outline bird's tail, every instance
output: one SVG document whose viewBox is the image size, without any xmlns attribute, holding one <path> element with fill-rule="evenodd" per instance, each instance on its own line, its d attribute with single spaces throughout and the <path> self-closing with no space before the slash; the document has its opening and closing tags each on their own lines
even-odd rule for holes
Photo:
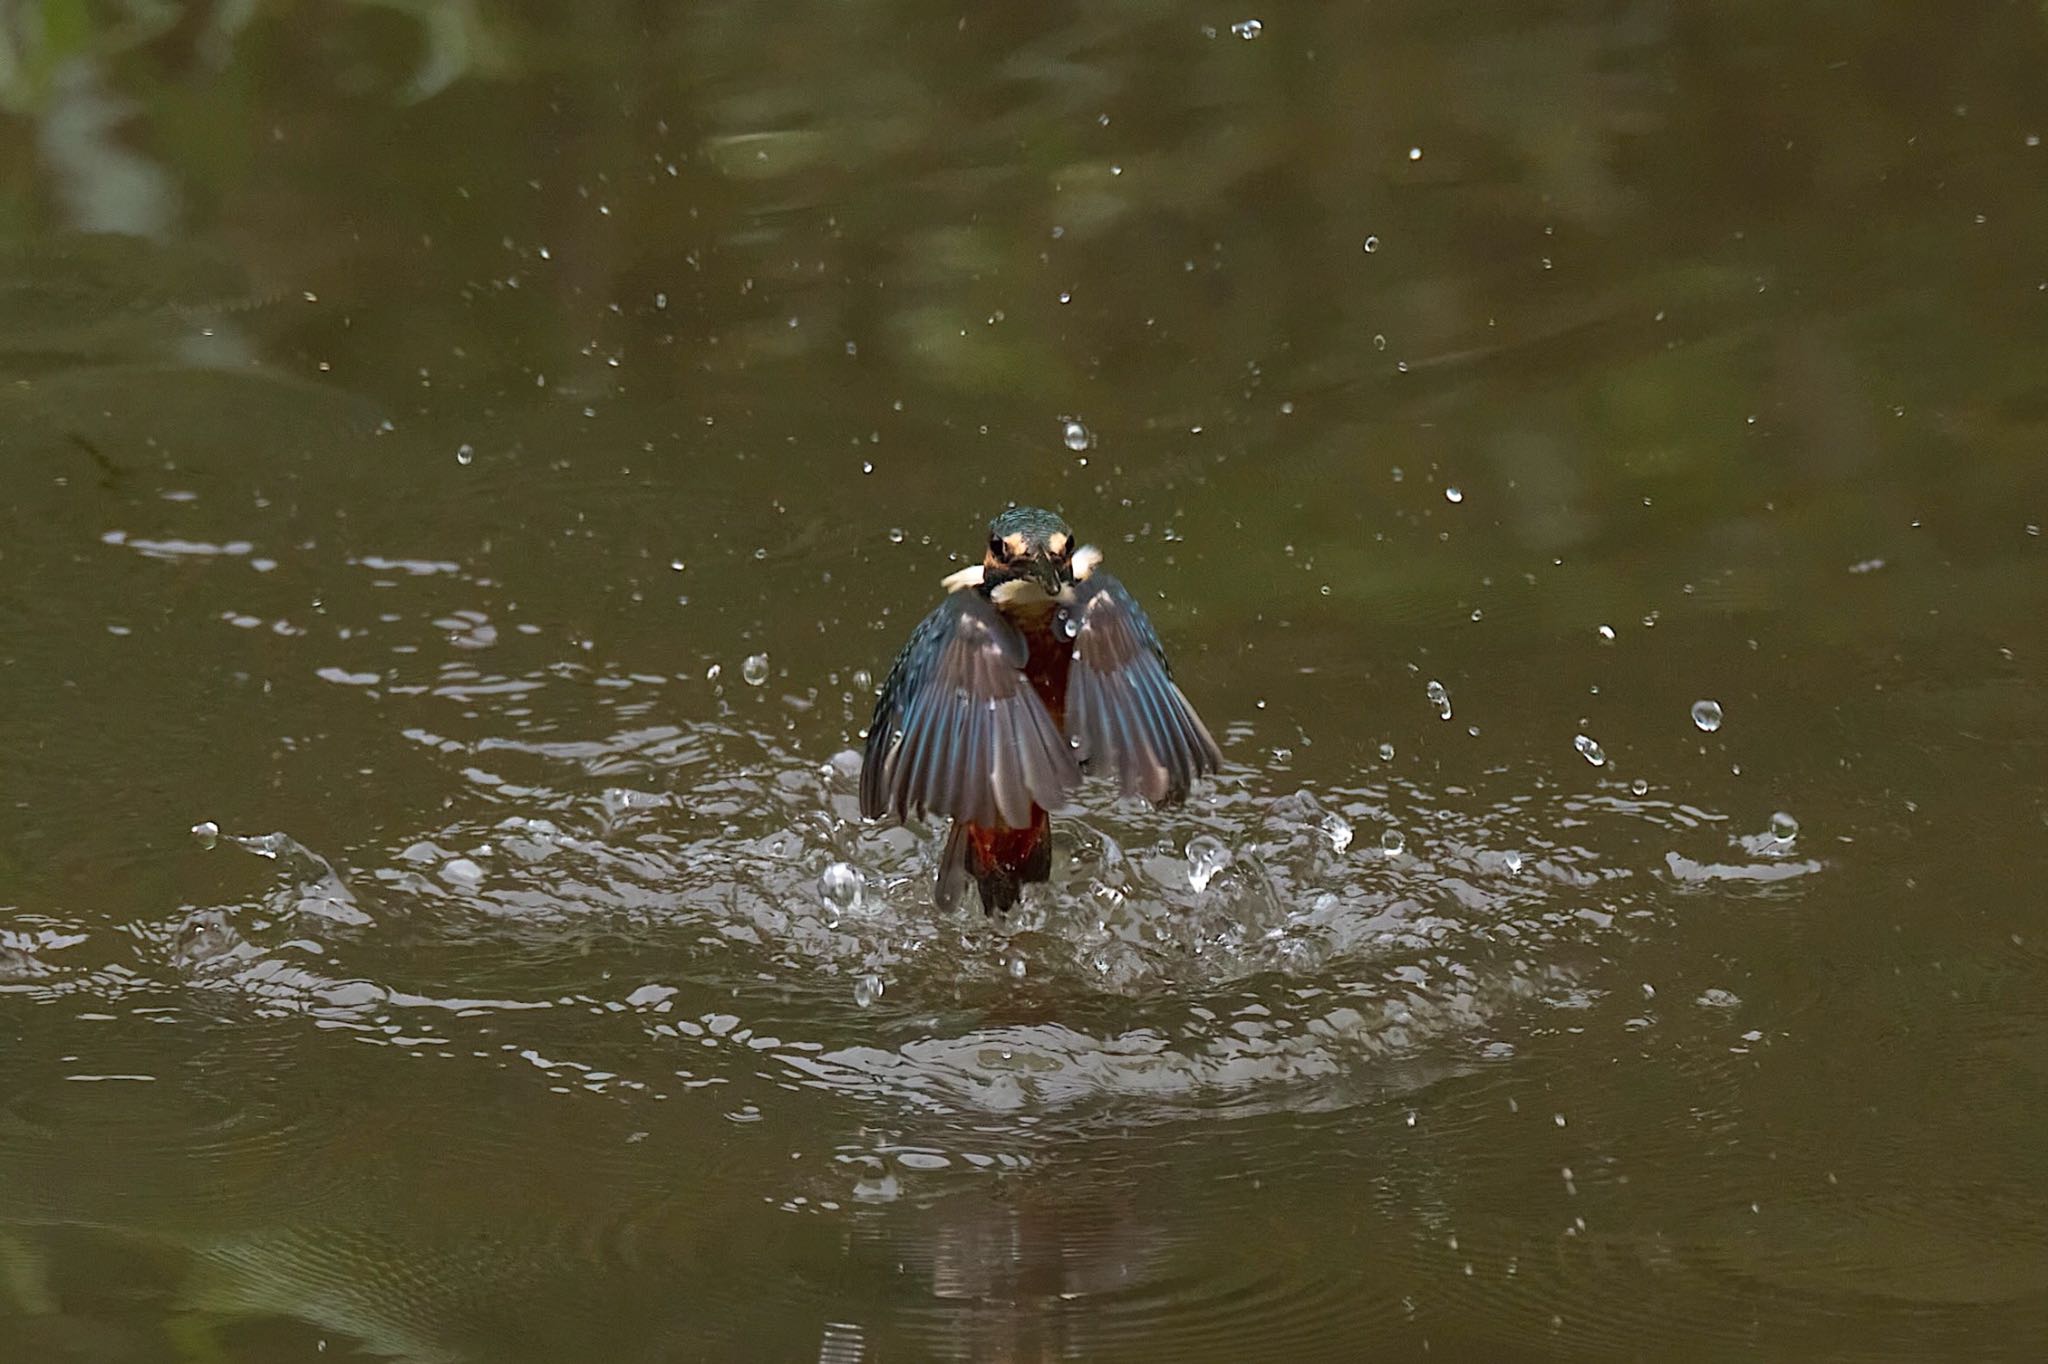
<svg viewBox="0 0 2048 1364">
<path fill-rule="evenodd" d="M 976 881 L 985 915 L 1008 911 L 1018 902 L 1023 886 L 1049 880 L 1052 848 L 1049 813 L 1034 805 L 1031 824 L 1025 828 L 990 827 L 955 821 L 942 852 L 935 887 L 935 900 L 941 910 L 955 909 L 970 875 Z"/>
</svg>

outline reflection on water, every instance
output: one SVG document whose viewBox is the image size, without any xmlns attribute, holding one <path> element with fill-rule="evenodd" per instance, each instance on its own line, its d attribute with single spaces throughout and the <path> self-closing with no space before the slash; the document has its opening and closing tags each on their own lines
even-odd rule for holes
<svg viewBox="0 0 2048 1364">
<path fill-rule="evenodd" d="M 0 22 L 0 450 L 11 478 L 0 643 L 10 720 L 0 784 L 0 1357 L 53 1360 L 970 1358 L 2035 1357 L 2048 1337 L 2047 1019 L 2031 854 L 2048 828 L 2042 638 L 2048 294 L 2039 257 L 2048 23 L 2030 7 L 1689 13 L 1664 4 L 1207 12 L 1127 6 L 1018 16 L 734 4 L 682 13 L 523 5 L 45 4 Z M 1184 809 L 1160 815 L 1094 788 L 1062 823 L 1053 882 L 1000 922 L 931 909 L 936 829 L 865 826 L 856 815 L 859 738 L 890 651 L 995 505 L 1055 505 L 1131 570 L 1228 762 Z"/>
</svg>

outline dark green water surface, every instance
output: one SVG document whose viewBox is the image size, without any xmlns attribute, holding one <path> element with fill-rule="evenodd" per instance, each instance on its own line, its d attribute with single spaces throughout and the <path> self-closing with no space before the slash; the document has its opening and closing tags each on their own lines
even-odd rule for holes
<svg viewBox="0 0 2048 1364">
<path fill-rule="evenodd" d="M 2048 11 L 2036 3 L 1616 2 L 937 5 L 925 1 L 13 0 L 0 16 L 0 1361 L 220 1364 L 383 1358 L 426 1364 L 695 1360 L 2038 1359 L 2048 1355 L 2048 172 Z M 1099 788 L 1062 819 L 1056 880 L 1005 923 L 930 908 L 934 830 L 863 826 L 854 781 L 875 679 L 994 513 L 1012 500 L 1056 505 L 1142 596 L 1228 762 L 1183 811 L 1150 812 Z M 835 862 L 862 878 L 857 905 L 820 893 Z"/>
</svg>

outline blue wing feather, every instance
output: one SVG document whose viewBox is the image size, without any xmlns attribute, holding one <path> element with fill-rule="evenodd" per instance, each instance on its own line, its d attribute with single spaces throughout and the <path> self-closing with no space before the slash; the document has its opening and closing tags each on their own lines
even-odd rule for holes
<svg viewBox="0 0 2048 1364">
<path fill-rule="evenodd" d="M 1196 777 L 1221 770 L 1221 750 L 1173 679 L 1158 637 L 1137 600 L 1111 576 L 1099 570 L 1076 587 L 1076 602 L 1070 609 L 1079 623 L 1067 700 L 1067 726 L 1089 770 L 1114 769 L 1125 795 L 1139 794 L 1158 806 L 1183 801 Z"/>
<path fill-rule="evenodd" d="M 1056 809 L 1079 780 L 1077 760 L 1023 673 L 1029 650 L 1021 635 L 978 592 L 954 591 L 919 623 L 885 681 L 866 739 L 860 797 L 863 815 L 872 818 L 933 814 L 984 825 L 1028 824 L 1031 805 Z"/>
</svg>

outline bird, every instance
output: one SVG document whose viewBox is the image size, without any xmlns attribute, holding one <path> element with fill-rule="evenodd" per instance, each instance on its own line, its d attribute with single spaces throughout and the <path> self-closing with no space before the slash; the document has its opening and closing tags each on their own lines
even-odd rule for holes
<svg viewBox="0 0 2048 1364">
<path fill-rule="evenodd" d="M 941 911 L 954 911 L 971 876 L 985 914 L 1008 913 L 1025 885 L 1049 880 L 1051 865 L 1050 811 L 1064 806 L 1086 775 L 1115 773 L 1122 791 L 1163 808 L 1182 803 L 1197 778 L 1221 771 L 1221 750 L 1174 679 L 1159 638 L 1136 598 L 1105 569 L 1102 550 L 1079 544 L 1064 518 L 1043 508 L 1015 506 L 992 519 L 983 559 L 943 578 L 943 599 L 914 629 L 882 685 L 865 740 L 860 785 L 860 811 L 868 819 L 944 816 L 952 820 L 934 881 L 933 900 Z"/>
</svg>

